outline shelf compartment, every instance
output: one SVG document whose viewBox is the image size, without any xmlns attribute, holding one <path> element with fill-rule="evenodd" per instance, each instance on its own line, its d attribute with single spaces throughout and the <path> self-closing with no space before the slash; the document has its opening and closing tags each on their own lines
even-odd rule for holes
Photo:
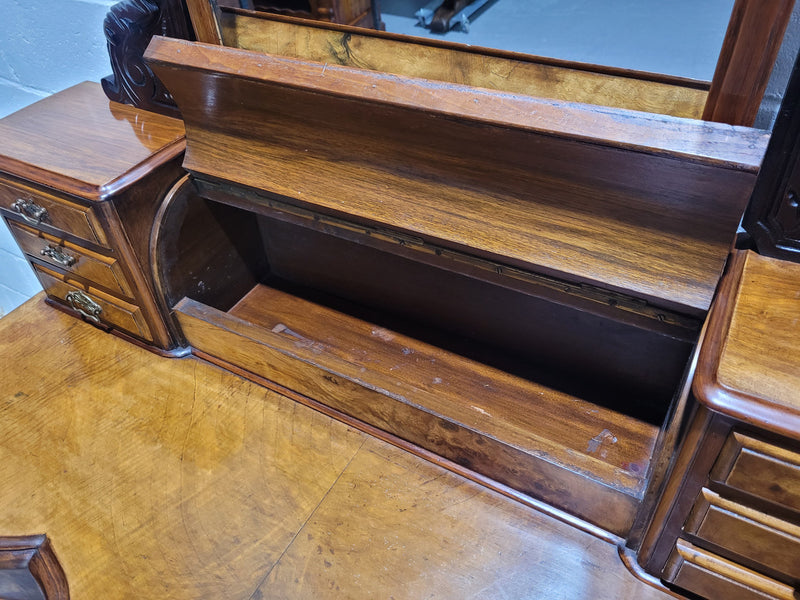
<svg viewBox="0 0 800 600">
<path fill-rule="evenodd" d="M 659 430 L 657 426 L 486 365 L 376 324 L 259 283 L 227 313 L 185 297 L 174 309 L 183 331 L 193 348 L 286 387 L 555 506 L 622 536 L 631 524 L 645 485 L 651 456 Z"/>
</svg>

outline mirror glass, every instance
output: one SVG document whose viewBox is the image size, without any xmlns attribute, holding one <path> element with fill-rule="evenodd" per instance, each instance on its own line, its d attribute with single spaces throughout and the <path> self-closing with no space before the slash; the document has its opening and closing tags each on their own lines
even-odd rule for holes
<svg viewBox="0 0 800 600">
<path fill-rule="evenodd" d="M 730 0 L 554 0 L 473 0 L 462 7 L 450 21 L 451 28 L 442 32 L 432 31 L 430 13 L 443 2 L 426 0 L 380 0 L 381 17 L 387 31 L 541 56 L 708 81 L 712 78 L 734 2 Z M 454 0 L 457 10 L 464 1 Z"/>
</svg>

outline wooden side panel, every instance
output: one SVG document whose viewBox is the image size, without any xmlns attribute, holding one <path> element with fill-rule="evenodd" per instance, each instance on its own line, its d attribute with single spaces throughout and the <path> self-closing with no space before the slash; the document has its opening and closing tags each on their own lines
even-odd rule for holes
<svg viewBox="0 0 800 600">
<path fill-rule="evenodd" d="M 243 210 L 235 210 L 201 198 L 187 174 L 166 196 L 155 220 L 152 239 L 152 264 L 157 295 L 164 303 L 167 312 L 185 296 L 226 311 L 242 298 L 256 283 L 264 278 L 269 272 L 255 216 Z"/>
<path fill-rule="evenodd" d="M 572 280 L 587 281 L 698 315 L 707 309 L 749 193 L 766 138 L 762 132 L 551 101 L 294 60 L 217 47 L 157 39 L 147 50 L 150 62 L 174 94 L 188 125 L 189 148 L 185 164 L 188 169 L 313 205 L 318 210 L 394 228 L 518 266 Z"/>
<path fill-rule="evenodd" d="M 730 423 L 725 419 L 720 418 L 701 406 L 694 405 L 696 409 L 690 419 L 677 456 L 670 466 L 671 472 L 660 494 L 661 500 L 652 515 L 649 529 L 643 539 L 638 554 L 637 559 L 646 572 L 659 576 L 674 549 L 675 543 L 681 534 L 686 517 L 692 508 L 699 492 L 706 483 L 708 471 L 711 469 L 730 430 Z"/>
<path fill-rule="evenodd" d="M 608 106 L 690 118 L 700 118 L 708 95 L 707 86 L 702 83 L 679 80 L 655 80 L 633 72 L 625 74 L 604 72 L 591 66 L 565 62 L 558 64 L 540 59 L 482 49 L 472 50 L 454 45 L 436 44 L 420 40 L 403 40 L 394 35 L 339 28 L 304 25 L 294 21 L 266 18 L 246 14 L 222 12 L 222 37 L 225 45 L 254 51 L 396 74 L 436 80 L 560 100 Z"/>
</svg>

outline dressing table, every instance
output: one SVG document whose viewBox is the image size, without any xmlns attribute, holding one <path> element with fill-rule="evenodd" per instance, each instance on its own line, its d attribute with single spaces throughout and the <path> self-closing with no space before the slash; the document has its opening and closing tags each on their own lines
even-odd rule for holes
<svg viewBox="0 0 800 600">
<path fill-rule="evenodd" d="M 793 248 L 798 217 L 792 213 L 799 78 L 794 78 L 773 135 L 719 117 L 724 113 L 748 119 L 742 106 L 726 113 L 716 80 L 706 89 L 686 81 L 399 38 L 390 34 L 272 16 L 211 4 L 213 21 L 195 25 L 195 33 L 214 31 L 217 38 L 198 42 L 155 36 L 139 60 L 158 77 L 143 87 L 161 94 L 129 107 L 105 100 L 89 83 L 32 106 L 0 125 L 20 138 L 35 120 L 54 141 L 79 128 L 82 112 L 68 109 L 77 97 L 102 118 L 80 135 L 102 134 L 107 149 L 86 157 L 83 169 L 122 146 L 145 147 L 124 168 L 120 193 L 84 191 L 45 154 L 7 155 L 0 163 L 6 187 L 38 195 L 0 207 L 48 290 L 48 301 L 159 354 L 157 371 L 224 373 L 225 384 L 248 395 L 278 393 L 345 424 L 353 435 L 391 445 L 469 480 L 516 507 L 529 507 L 614 549 L 631 582 L 614 594 L 665 593 L 792 598 L 798 581 L 800 446 L 796 351 L 799 281 Z M 62 205 L 77 211 L 96 239 L 54 219 Z M 483 62 L 516 74 L 499 80 L 456 67 Z M 76 551 L 48 530 L 14 534 L 47 533 L 57 555 Z M 225 439 L 209 435 L 207 452 L 216 453 Z M 117 71 L 105 91 L 125 90 Z M 120 322 L 114 315 L 121 302 L 131 318 Z M 58 257 L 75 252 L 78 262 L 66 266 Z M 736 233 L 743 212 L 750 237 Z M 130 460 L 154 456 L 149 445 Z M 104 269 L 80 271 L 95 260 Z M 137 413 L 135 402 L 118 414 Z"/>
</svg>

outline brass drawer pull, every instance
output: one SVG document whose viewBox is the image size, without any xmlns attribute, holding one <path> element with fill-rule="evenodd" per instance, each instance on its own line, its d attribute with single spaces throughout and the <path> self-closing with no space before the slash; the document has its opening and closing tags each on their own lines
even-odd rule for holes
<svg viewBox="0 0 800 600">
<path fill-rule="evenodd" d="M 102 307 L 91 299 L 88 295 L 81 291 L 71 291 L 66 294 L 65 298 L 72 308 L 88 319 L 96 323 L 100 323 L 99 317 L 102 311 Z"/>
<path fill-rule="evenodd" d="M 39 225 L 44 220 L 48 219 L 48 214 L 46 208 L 38 205 L 30 199 L 23 199 L 19 198 L 12 204 L 12 208 L 28 222 L 35 225 Z"/>
<path fill-rule="evenodd" d="M 77 259 L 75 257 L 68 254 L 61 249 L 50 244 L 41 250 L 41 254 L 50 258 L 54 261 L 66 267 L 70 267 L 74 265 Z"/>
</svg>

